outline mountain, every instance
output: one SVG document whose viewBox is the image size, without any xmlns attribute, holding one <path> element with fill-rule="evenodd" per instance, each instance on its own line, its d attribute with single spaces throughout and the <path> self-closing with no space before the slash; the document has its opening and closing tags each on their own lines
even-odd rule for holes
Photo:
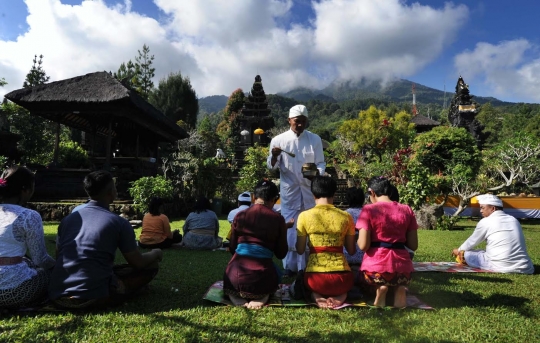
<svg viewBox="0 0 540 343">
<path fill-rule="evenodd" d="M 199 107 L 199 114 L 208 113 L 213 113 L 218 112 L 225 108 L 229 97 L 222 95 L 214 95 L 198 99 Z"/>
<path fill-rule="evenodd" d="M 351 81 L 336 80 L 326 87 L 320 90 L 309 89 L 304 87 L 297 88 L 287 92 L 278 94 L 286 97 L 293 98 L 299 101 L 306 101 L 316 99 L 326 101 L 325 98 L 333 102 L 340 102 L 346 100 L 363 100 L 374 99 L 392 102 L 412 102 L 412 86 L 413 82 L 403 79 L 398 79 L 382 85 L 380 81 L 371 81 L 364 79 L 359 80 Z M 419 84 L 415 84 L 416 98 L 417 103 L 444 105 L 446 95 L 446 104 L 449 104 L 454 94 L 452 90 L 446 92 L 432 88 Z M 476 97 L 475 95 L 474 100 L 480 104 L 491 102 L 493 106 L 500 106 L 512 104 L 492 97 Z"/>
<path fill-rule="evenodd" d="M 290 107 L 298 103 L 307 103 L 312 100 L 318 102 L 339 104 L 345 111 L 355 113 L 364 107 L 358 104 L 368 102 L 373 103 L 412 103 L 412 82 L 404 79 L 397 79 L 384 85 L 379 82 L 373 82 L 365 79 L 350 81 L 336 80 L 323 89 L 317 90 L 304 87 L 299 87 L 284 93 L 267 94 L 269 105 L 276 120 L 281 120 Z M 446 92 L 415 83 L 416 101 L 420 111 L 421 107 L 423 112 L 429 112 L 430 104 L 432 111 L 439 111 L 445 102 L 448 108 L 455 93 L 452 88 Z M 222 95 L 214 95 L 199 99 L 199 114 L 217 113 L 225 108 L 229 97 Z M 481 104 L 490 102 L 495 107 L 499 106 L 512 105 L 513 103 L 502 101 L 493 97 L 476 97 L 472 99 Z"/>
</svg>

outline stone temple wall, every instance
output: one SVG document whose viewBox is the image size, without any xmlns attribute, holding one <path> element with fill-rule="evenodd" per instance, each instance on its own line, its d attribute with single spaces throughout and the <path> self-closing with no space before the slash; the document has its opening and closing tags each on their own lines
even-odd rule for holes
<svg viewBox="0 0 540 343">
<path fill-rule="evenodd" d="M 41 215 L 43 221 L 52 221 L 56 222 L 60 221 L 71 212 L 74 208 L 82 203 L 50 203 L 34 202 L 32 203 L 28 203 L 28 208 L 35 210 Z M 131 220 L 142 219 L 141 215 L 137 213 L 132 204 L 112 204 L 109 209 L 118 215 L 123 214 L 126 219 Z"/>
</svg>

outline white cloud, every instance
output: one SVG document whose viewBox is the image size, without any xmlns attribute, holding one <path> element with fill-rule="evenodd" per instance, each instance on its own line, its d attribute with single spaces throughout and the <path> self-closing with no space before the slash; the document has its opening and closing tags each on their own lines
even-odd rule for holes
<svg viewBox="0 0 540 343">
<path fill-rule="evenodd" d="M 453 41 L 456 34 L 468 17 L 468 8 L 462 5 L 455 6 L 448 2 L 443 9 L 438 10 L 415 3 L 409 6 L 398 0 L 378 1 L 354 0 L 323 0 L 313 5 L 316 13 L 315 28 L 315 52 L 328 62 L 336 65 L 341 78 L 362 77 L 381 79 L 412 75 L 437 57 Z"/>
<path fill-rule="evenodd" d="M 399 0 L 328 0 L 312 1 L 315 18 L 309 25 L 301 23 L 282 24 L 294 17 L 291 12 L 293 0 L 154 0 L 155 4 L 168 16 L 162 22 L 131 11 L 131 0 L 122 0 L 114 5 L 108 5 L 102 0 L 87 0 L 76 6 L 65 5 L 59 0 L 25 0 L 29 10 L 28 18 L 29 30 L 14 41 L 0 41 L 0 73 L 10 84 L 0 90 L 0 95 L 21 86 L 34 54 L 44 54 L 44 68 L 53 81 L 101 70 L 116 70 L 121 62 L 133 59 L 143 44 L 147 44 L 155 56 L 156 82 L 169 73 L 179 71 L 189 77 L 198 95 L 229 94 L 237 88 L 249 89 L 256 74 L 261 74 L 266 93 L 285 91 L 298 86 L 321 88 L 336 78 L 386 78 L 410 76 L 437 58 L 452 41 L 469 15 L 467 7 L 448 4 L 439 9 L 414 4 L 409 5 Z"/>
<path fill-rule="evenodd" d="M 455 56 L 454 61 L 455 69 L 469 82 L 476 79 L 486 84 L 492 91 L 494 96 L 505 98 L 511 97 L 523 101 L 527 100 L 540 101 L 540 58 L 531 59 L 526 56 L 528 52 L 535 51 L 536 47 L 525 39 L 517 39 L 510 41 L 505 41 L 495 45 L 483 42 L 476 44 L 475 50 L 469 51 L 465 51 Z"/>
<path fill-rule="evenodd" d="M 185 52 L 178 49 L 167 40 L 167 31 L 154 19 L 129 11 L 130 1 L 126 1 L 124 6 L 109 7 L 102 1 L 85 1 L 79 6 L 64 5 L 58 0 L 26 0 L 29 12 L 27 19 L 30 29 L 14 41 L 0 41 L 0 74 L 10 83 L 5 87 L 0 89 L 0 96 L 8 91 L 20 88 L 32 64 L 32 59 L 35 54 L 44 54 L 43 67 L 53 81 L 97 71 L 116 71 L 122 62 L 135 58 L 138 49 L 142 49 L 143 44 L 150 45 L 151 53 L 155 55 L 156 75 L 163 76 L 172 71 L 189 69 L 192 76 L 200 73 L 191 56 Z"/>
</svg>

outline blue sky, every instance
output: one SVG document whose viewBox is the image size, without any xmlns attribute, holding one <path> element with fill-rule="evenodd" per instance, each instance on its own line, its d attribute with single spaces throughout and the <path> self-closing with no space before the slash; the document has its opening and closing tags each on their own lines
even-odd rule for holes
<svg viewBox="0 0 540 343">
<path fill-rule="evenodd" d="M 507 101 L 540 103 L 540 27 L 537 22 L 540 11 L 540 2 L 525 0 L 456 1 L 422 0 L 416 1 L 382 0 L 186 0 L 0 0 L 0 78 L 4 77 L 8 85 L 0 89 L 0 97 L 7 92 L 20 87 L 31 65 L 34 54 L 44 54 L 44 68 L 53 81 L 101 70 L 116 70 L 121 62 L 133 59 L 143 44 L 148 44 L 155 56 L 156 82 L 171 72 L 179 72 L 189 77 L 198 95 L 202 97 L 217 94 L 228 95 L 237 88 L 249 89 L 256 74 L 261 74 L 266 93 L 283 92 L 299 86 L 322 88 L 334 80 L 366 78 L 385 83 L 399 77 L 434 88 L 452 90 L 461 73 L 474 95 L 491 96 Z"/>
</svg>

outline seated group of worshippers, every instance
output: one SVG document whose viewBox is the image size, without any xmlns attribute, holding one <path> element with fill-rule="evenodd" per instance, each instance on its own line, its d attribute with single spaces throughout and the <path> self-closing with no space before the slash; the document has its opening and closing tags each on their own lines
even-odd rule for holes
<svg viewBox="0 0 540 343">
<path fill-rule="evenodd" d="M 90 198 L 88 203 L 64 218 L 59 225 L 56 240 L 56 260 L 47 254 L 41 217 L 36 211 L 24 207 L 34 193 L 34 174 L 25 167 L 14 166 L 5 170 L 0 177 L 0 308 L 15 308 L 36 304 L 48 298 L 58 307 L 71 310 L 96 309 L 118 304 L 138 294 L 156 276 L 163 254 L 158 247 L 142 254 L 138 249 L 133 229 L 127 220 L 110 211 L 109 206 L 118 195 L 112 174 L 105 171 L 92 172 L 84 178 L 84 187 Z M 374 305 L 385 306 L 388 289 L 394 288 L 393 306 L 406 307 L 406 286 L 410 281 L 413 267 L 407 247 L 415 251 L 418 245 L 416 220 L 410 207 L 391 200 L 394 188 L 386 178 L 376 177 L 368 181 L 370 204 L 363 206 L 356 223 L 350 214 L 334 207 L 333 200 L 337 187 L 335 180 L 327 176 L 317 176 L 312 180 L 311 189 L 316 201 L 316 207 L 301 213 L 298 219 L 296 249 L 301 253 L 308 247 L 310 253 L 302 281 L 311 298 L 321 308 L 332 308 L 340 306 L 355 283 L 361 283 L 372 288 L 376 294 Z M 262 307 L 279 287 L 281 269 L 272 262 L 274 256 L 281 260 L 287 253 L 287 223 L 273 208 L 280 195 L 276 185 L 263 179 L 254 190 L 255 203 L 235 215 L 232 224 L 230 243 L 231 258 L 224 275 L 224 290 L 234 304 L 254 309 Z M 519 222 L 502 211 L 502 203 L 496 196 L 487 195 L 479 197 L 483 217 L 471 237 L 461 246 L 453 251 L 459 261 L 468 265 L 503 273 L 534 273 L 534 267 L 527 253 L 523 233 Z M 195 216 L 209 211 L 209 204 L 201 201 L 189 222 L 184 228 L 184 240 L 188 239 L 214 247 L 218 245 L 217 220 L 215 215 Z M 179 233 L 171 232 L 169 224 L 167 233 L 161 239 L 145 241 L 145 247 L 167 246 L 182 238 Z M 152 204 L 148 219 L 152 227 L 168 224 L 168 219 L 161 217 L 161 202 L 157 200 Z M 352 257 L 357 254 L 356 245 L 363 253 L 359 270 L 359 278 L 355 279 L 343 249 Z M 114 265 L 117 248 L 128 264 Z M 471 250 L 483 240 L 487 241 L 486 251 Z"/>
<path fill-rule="evenodd" d="M 349 256 L 361 262 L 362 281 L 376 289 L 375 306 L 385 306 L 387 287 L 395 287 L 394 306 L 406 307 L 406 288 L 413 270 L 411 258 L 404 245 L 415 251 L 418 245 L 416 220 L 410 207 L 391 200 L 389 196 L 392 189 L 389 181 L 385 178 L 372 178 L 368 183 L 371 204 L 353 212 L 360 213 L 356 222 L 357 236 L 352 215 L 335 207 L 333 201 L 338 184 L 330 176 L 315 176 L 310 185 L 317 206 L 301 213 L 298 219 L 296 250 L 300 255 L 309 247 L 309 257 L 302 281 L 312 300 L 321 308 L 334 308 L 342 305 L 355 282 L 354 275 L 344 253 L 344 247 Z M 288 250 L 286 226 L 283 216 L 271 210 L 279 196 L 278 188 L 271 181 L 262 181 L 256 187 L 254 192 L 255 200 L 254 205 L 236 214 L 232 223 L 230 242 L 230 251 L 233 255 L 224 275 L 224 291 L 234 304 L 254 309 L 263 306 L 277 289 L 280 278 L 280 269 L 273 264 L 272 257 L 284 258 Z M 358 209 L 364 202 L 357 198 L 353 203 Z M 358 253 L 357 246 L 364 254 Z"/>
<path fill-rule="evenodd" d="M 393 307 L 406 308 L 406 287 L 410 282 L 413 269 L 412 258 L 418 246 L 417 223 L 412 208 L 397 201 L 397 189 L 385 177 L 374 177 L 368 181 L 368 196 L 370 204 L 363 206 L 364 198 L 361 190 L 354 188 L 348 189 L 347 198 L 351 206 L 347 211 L 340 210 L 333 205 L 334 195 L 337 189 L 336 183 L 330 176 L 316 176 L 311 182 L 311 190 L 315 198 L 316 206 L 301 213 L 298 219 L 296 251 L 300 254 L 309 251 L 308 263 L 301 280 L 310 300 L 322 308 L 336 308 L 343 304 L 349 292 L 355 284 L 375 295 L 374 306 L 385 307 L 388 290 L 393 290 Z M 230 251 L 233 255 L 224 274 L 224 291 L 233 304 L 253 309 L 261 308 L 278 288 L 282 272 L 272 261 L 273 256 L 282 260 L 288 251 L 286 225 L 283 217 L 272 209 L 279 196 L 278 188 L 271 181 L 261 181 L 254 189 L 255 202 L 250 208 L 246 202 L 244 208 L 231 213 Z M 479 197 L 483 218 L 478 224 L 473 234 L 460 248 L 453 251 L 460 263 L 496 272 L 533 274 L 534 267 L 526 249 L 525 241 L 521 226 L 515 218 L 503 213 L 501 200 L 495 196 L 488 194 Z M 486 250 L 472 250 L 483 241 L 487 241 Z M 358 278 L 354 277 L 351 266 L 359 269 Z"/>
<path fill-rule="evenodd" d="M 112 175 L 105 171 L 98 171 L 88 174 L 84 180 L 84 187 L 90 198 L 88 203 L 64 218 L 59 225 L 56 240 L 56 260 L 47 253 L 45 244 L 42 219 L 36 211 L 24 207 L 34 192 L 34 174 L 26 167 L 14 166 L 2 172 L 0 183 L 0 308 L 15 308 L 35 305 L 49 298 L 57 307 L 65 309 L 97 309 L 118 304 L 132 297 L 145 287 L 157 274 L 163 251 L 157 248 L 143 254 L 138 250 L 133 229 L 128 221 L 110 211 L 109 206 L 117 196 L 116 186 Z M 118 248 L 128 264 L 114 265 L 115 255 Z"/>
</svg>

